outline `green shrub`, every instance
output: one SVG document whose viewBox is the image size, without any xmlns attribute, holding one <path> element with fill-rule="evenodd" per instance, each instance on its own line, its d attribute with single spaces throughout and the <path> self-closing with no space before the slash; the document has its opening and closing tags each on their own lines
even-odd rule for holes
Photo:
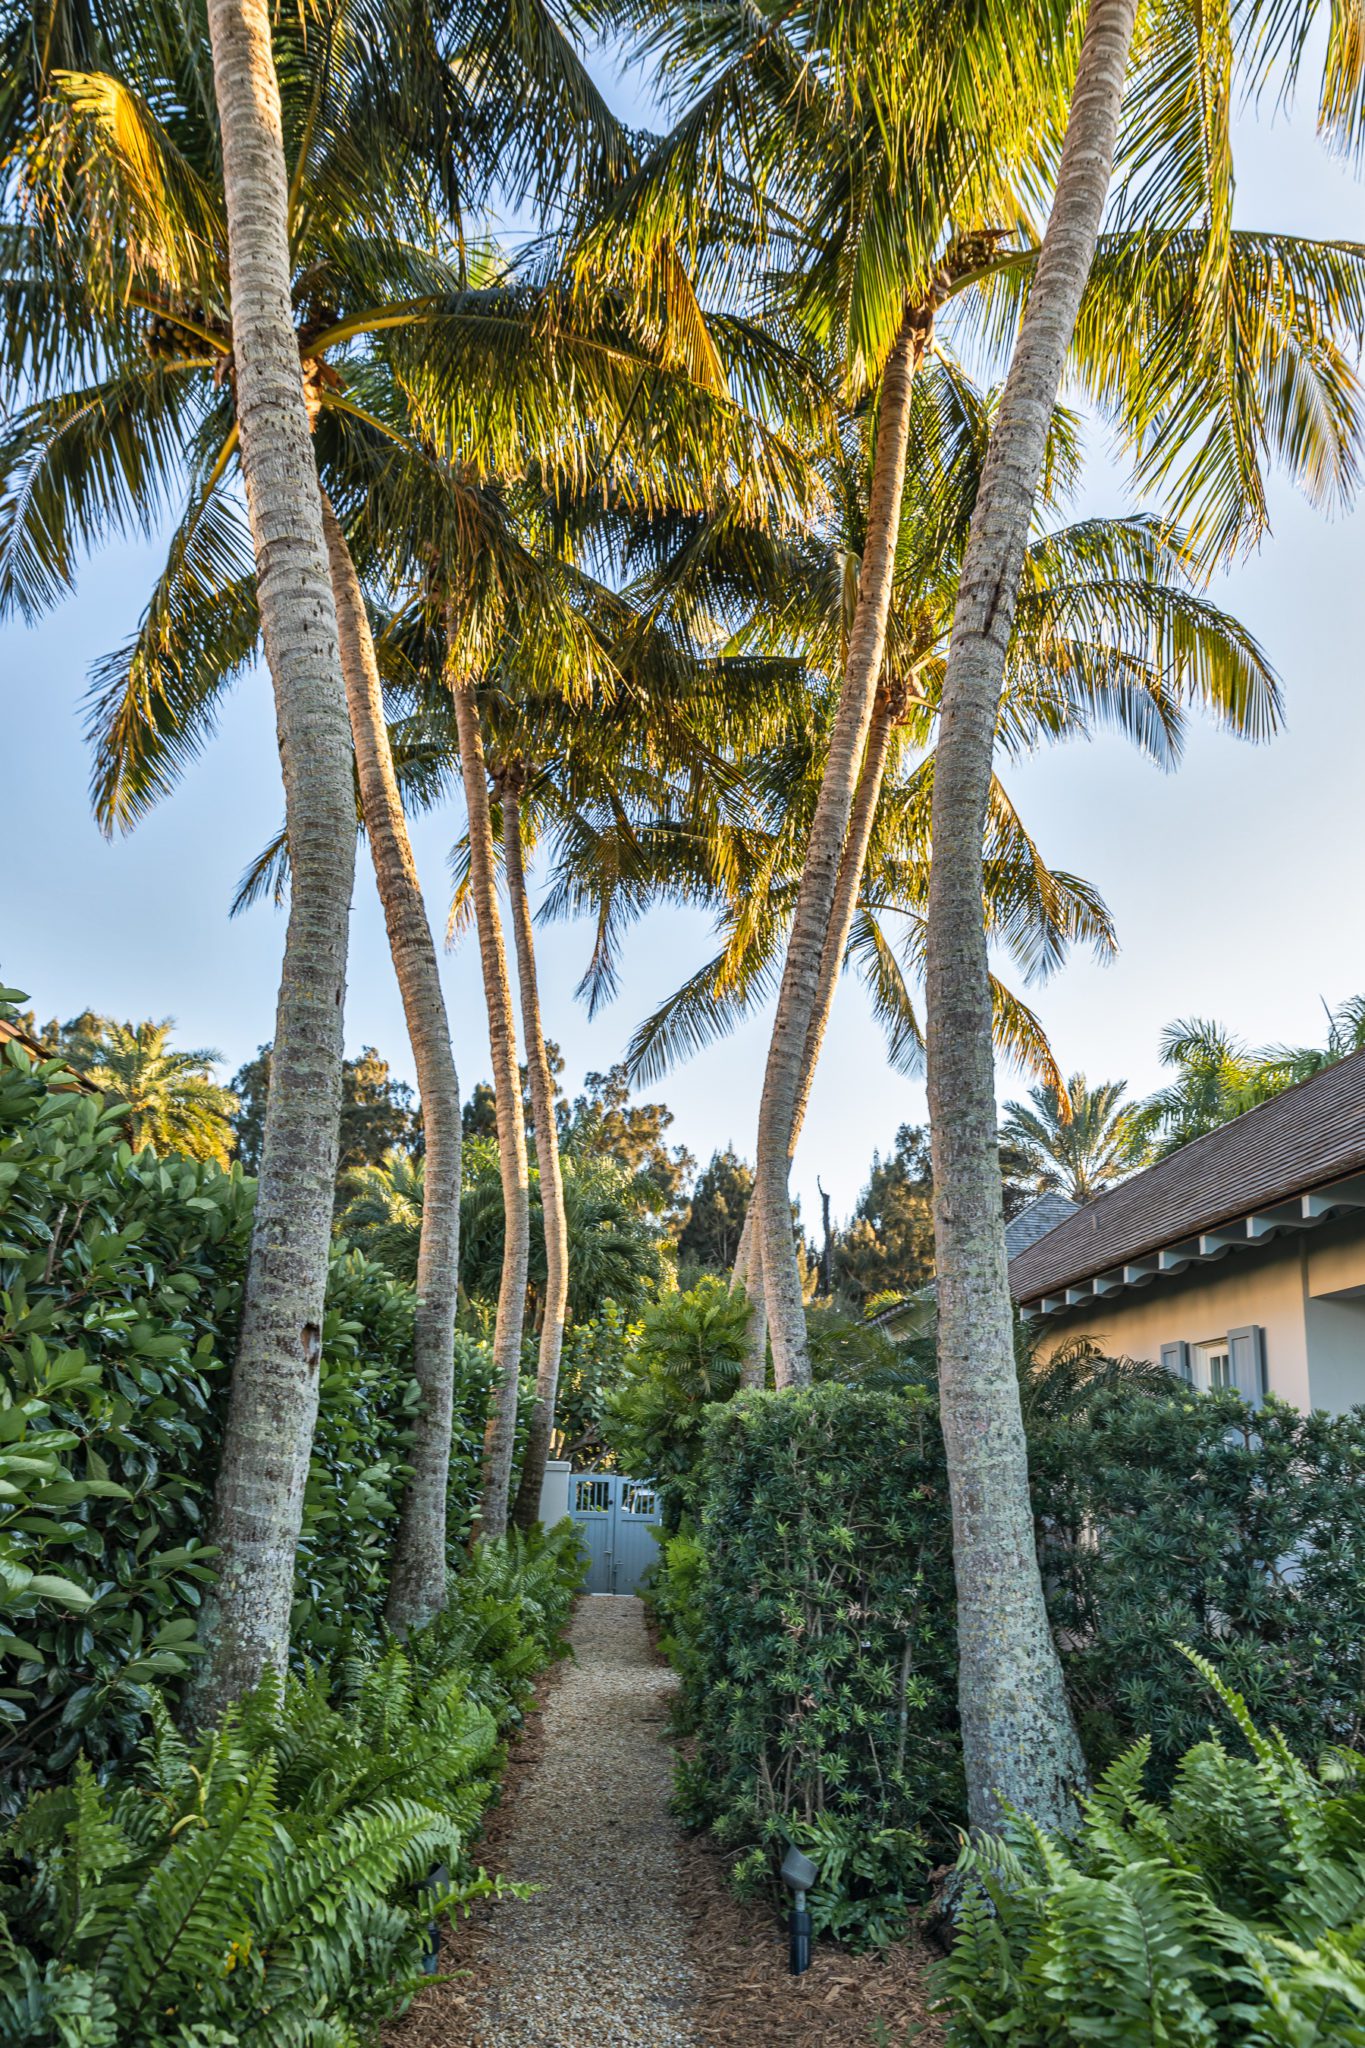
<svg viewBox="0 0 1365 2048">
<path fill-rule="evenodd" d="M 121 1137 L 121 1116 L 90 1095 L 47 1087 L 59 1069 L 39 1069 L 13 1044 L 0 1047 L 0 1801 L 8 1805 L 36 1774 L 61 1775 L 82 1747 L 94 1763 L 128 1755 L 142 1734 L 152 1685 L 174 1692 L 192 1654 L 196 1611 L 213 1564 L 204 1539 L 252 1215 L 254 1183 L 211 1164 L 132 1153 Z M 377 1642 L 417 1391 L 411 1372 L 413 1296 L 376 1265 L 341 1246 L 333 1261 L 326 1312 L 319 1415 L 305 1503 L 293 1631 L 299 1653 L 322 1656 L 351 1641 Z M 450 1501 L 452 1552 L 467 1532 L 475 1494 L 491 1364 L 486 1346 L 460 1338 Z"/>
<path fill-rule="evenodd" d="M 827 1386 L 779 1394 L 747 1393 L 711 1412 L 698 1480 L 700 1561 L 687 1547 L 678 1556 L 688 1575 L 687 1708 L 697 1728 L 696 1758 L 679 1768 L 678 1811 L 742 1854 L 738 1875 L 768 1882 L 789 1839 L 810 1850 L 822 1867 L 811 1905 L 817 1928 L 857 1945 L 893 1935 L 959 1809 L 951 1565 L 941 1440 L 929 1398 Z M 665 1575 L 661 1596 L 673 1621 L 684 1612 Z"/>
<path fill-rule="evenodd" d="M 636 1347 L 626 1357 L 621 1378 L 606 1398 L 603 1432 L 614 1452 L 619 1470 L 660 1483 L 665 1528 L 673 1531 L 692 1502 L 693 1475 L 703 1449 L 703 1431 L 712 1405 L 735 1395 L 746 1350 L 747 1307 L 743 1294 L 732 1294 L 725 1280 L 709 1276 L 688 1292 L 668 1296 L 646 1313 Z"/>
<path fill-rule="evenodd" d="M 536 1544 L 489 1545 L 452 1586 L 448 1611 L 410 1643 L 281 1682 L 273 1675 L 193 1746 L 177 1735 L 159 1698 L 138 1757 L 101 1784 L 83 1758 L 69 1784 L 36 1796 L 0 1842 L 0 1902 L 9 1932 L 0 1954 L 0 2038 L 63 2048 L 331 2048 L 367 2041 L 421 1982 L 430 1921 L 492 1888 L 467 1855 L 500 1768 L 499 1729 L 521 1706 L 531 1674 L 551 1653 L 581 1569 L 568 1525 Z M 452 1881 L 427 1883 L 439 1864 Z"/>
<path fill-rule="evenodd" d="M 1175 1771 L 1169 1801 L 1155 1805 L 1146 1794 L 1147 1746 L 1141 1743 L 1112 1766 L 1085 1807 L 1084 1824 L 1076 1841 L 1050 1839 L 1017 1821 L 1002 1840 L 970 1847 L 960 1861 L 967 1883 L 952 1954 L 938 1973 L 955 2048 L 1055 2048 L 1087 2042 L 1131 2048 L 1348 2048 L 1365 2043 L 1365 1755 L 1337 1751 L 1318 1773 L 1303 1766 L 1280 1736 L 1263 1737 L 1242 1701 L 1202 1661 L 1193 1668 L 1221 1695 L 1247 1746 L 1235 1753 L 1210 1739 L 1187 1751 Z"/>
<path fill-rule="evenodd" d="M 1211 1658 L 1261 1722 L 1278 1726 L 1295 1749 L 1312 1756 L 1329 1743 L 1359 1745 L 1365 1733 L 1365 1412 L 1305 1415 L 1273 1400 L 1253 1413 L 1233 1393 L 1197 1394 L 1174 1388 L 1159 1395 L 1100 1385 L 1089 1398 L 1028 1419 L 1033 1491 L 1043 1537 L 1051 1613 L 1065 1643 L 1068 1683 L 1093 1768 L 1101 1768 L 1142 1733 L 1151 1739 L 1150 1785 L 1165 1786 L 1180 1756 L 1208 1730 L 1207 1692 L 1178 1642 Z"/>
</svg>

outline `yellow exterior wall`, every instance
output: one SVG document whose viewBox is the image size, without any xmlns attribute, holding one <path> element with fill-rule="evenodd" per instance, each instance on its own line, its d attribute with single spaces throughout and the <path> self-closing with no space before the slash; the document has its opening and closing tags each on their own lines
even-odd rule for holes
<svg viewBox="0 0 1365 2048">
<path fill-rule="evenodd" d="M 1265 1331 L 1265 1359 L 1269 1391 L 1305 1410 L 1311 1406 L 1305 1307 L 1305 1237 L 1278 1239 L 1259 1252 L 1231 1252 L 1224 1258 L 1148 1284 L 1110 1300 L 1098 1299 L 1039 1321 L 1043 1355 L 1048 1356 L 1063 1341 L 1084 1333 L 1109 1353 L 1160 1362 L 1162 1346 L 1182 1341 L 1194 1345 L 1214 1340 L 1243 1325 L 1260 1325 Z"/>
</svg>

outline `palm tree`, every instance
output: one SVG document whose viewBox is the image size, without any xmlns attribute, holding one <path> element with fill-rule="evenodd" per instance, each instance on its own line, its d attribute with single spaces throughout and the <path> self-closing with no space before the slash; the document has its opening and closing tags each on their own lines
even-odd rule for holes
<svg viewBox="0 0 1365 2048">
<path fill-rule="evenodd" d="M 945 297 L 988 258 L 998 237 L 992 230 L 954 237 L 951 224 L 1010 216 L 1005 167 L 1025 152 L 1053 41 L 1047 19 L 997 18 L 993 9 L 903 9 L 890 37 L 882 20 L 800 3 L 775 18 L 735 3 L 691 11 L 648 32 L 675 78 L 698 80 L 700 93 L 624 194 L 638 208 L 627 232 L 636 250 L 655 222 L 675 233 L 679 216 L 733 279 L 745 243 L 768 288 L 807 332 L 839 349 L 847 395 L 870 398 L 868 521 L 856 580 L 839 699 L 791 921 L 759 1114 L 754 1209 L 778 1383 L 809 1379 L 800 1277 L 790 1225 L 789 1163 L 838 876 L 883 663 L 905 472 L 913 379 L 933 344 L 935 316 Z M 640 205 L 642 186 L 657 203 Z"/>
<path fill-rule="evenodd" d="M 962 571 L 946 674 L 935 782 L 927 963 L 927 1054 L 934 1169 L 940 1395 L 954 1516 L 962 1721 L 971 1817 L 975 1826 L 995 1827 L 1007 1802 L 1043 1826 L 1067 1825 L 1084 1769 L 1048 1624 L 1031 1528 L 1025 1447 L 1014 1364 L 998 1158 L 981 854 L 1001 696 L 1024 556 L 1051 422 L 1094 263 L 1114 162 L 1137 0 L 1090 0 L 1052 206 L 996 418 Z M 1304 476 L 1342 436 L 1333 422 L 1310 464 L 1303 457 L 1323 422 L 1308 386 L 1286 391 L 1273 322 L 1260 331 L 1258 360 L 1239 359 L 1226 326 L 1226 290 L 1234 274 L 1227 71 L 1233 45 L 1201 18 L 1164 42 L 1159 22 L 1146 54 L 1167 68 L 1138 103 L 1126 204 L 1153 236 L 1138 260 L 1148 265 L 1171 231 L 1203 230 L 1194 301 L 1180 347 L 1143 360 L 1115 321 L 1117 377 L 1139 388 L 1128 415 L 1165 444 L 1160 460 L 1179 500 L 1233 501 L 1236 532 L 1264 510 L 1257 487 L 1262 451 L 1277 442 Z M 1242 392 L 1266 376 L 1279 396 L 1251 408 L 1258 425 L 1233 451 L 1230 474 L 1218 474 L 1205 449 L 1185 461 L 1204 388 Z"/>
<path fill-rule="evenodd" d="M 1174 1079 L 1136 1108 L 1136 1125 L 1158 1159 L 1365 1048 L 1365 997 L 1356 996 L 1327 1011 L 1328 1030 L 1325 1043 L 1317 1046 L 1270 1045 L 1254 1051 L 1219 1022 L 1193 1017 L 1175 1020 L 1162 1033 L 1158 1054 L 1162 1065 L 1174 1071 Z"/>
<path fill-rule="evenodd" d="M 316 1408 L 340 1113 L 343 1005 L 354 850 L 350 747 L 336 623 L 290 296 L 289 191 L 268 8 L 262 0 L 208 0 L 208 19 L 221 144 L 224 211 L 232 301 L 232 362 L 243 474 L 253 538 L 261 628 L 274 687 L 294 881 L 273 1043 L 272 1078 L 250 1256 L 211 1524 L 219 1571 L 201 1624 L 208 1652 L 194 1679 L 195 1712 L 207 1719 L 256 1682 L 267 1665 L 282 1669 L 288 1645 L 294 1564 Z"/>
<path fill-rule="evenodd" d="M 237 1097 L 213 1080 L 211 1069 L 223 1056 L 215 1050 L 173 1048 L 169 1042 L 176 1020 L 148 1021 L 135 1025 L 102 1018 L 79 1019 L 79 1033 L 65 1037 L 64 1054 L 93 1085 L 128 1107 L 129 1137 L 135 1149 L 145 1148 L 228 1164 L 234 1143 L 230 1120 L 237 1107 Z"/>
<path fill-rule="evenodd" d="M 465 678 L 453 673 L 450 680 L 458 731 L 461 769 L 468 817 L 469 875 L 483 976 L 494 1078 L 498 1146 L 504 1205 L 504 1247 L 494 1340 L 495 1396 L 485 1435 L 481 1500 L 476 1536 L 498 1538 L 507 1533 L 529 1245 L 529 1201 L 527 1156 L 518 1067 L 516 1026 L 496 888 L 496 865 L 487 776 L 475 691 Z"/>
<path fill-rule="evenodd" d="M 582 1156 L 566 1147 L 560 1160 L 571 1288 L 567 1308 L 569 1322 L 591 1321 L 607 1299 L 628 1317 L 635 1317 L 666 1284 L 666 1266 L 658 1230 L 641 1208 L 628 1171 L 610 1157 Z M 424 1183 L 423 1161 L 394 1147 L 381 1163 L 350 1169 L 343 1178 L 344 1201 L 337 1222 L 338 1233 L 409 1284 L 416 1278 Z M 496 1300 L 503 1263 L 504 1223 L 500 1163 L 495 1140 L 469 1137 L 465 1146 L 462 1194 L 464 1291 L 475 1305 Z M 528 1267 L 527 1314 L 532 1323 L 540 1321 L 547 1291 L 548 1262 L 538 1173 L 529 1176 L 531 1245 Z"/>
<path fill-rule="evenodd" d="M 518 1527 L 528 1530 L 535 1527 L 553 1427 L 569 1287 L 569 1252 L 553 1084 L 541 1015 L 529 898 L 526 885 L 521 806 L 527 774 L 519 760 L 502 765 L 498 778 L 503 824 L 504 867 L 513 925 L 537 1161 L 546 1273 L 541 1312 L 536 1390 L 513 1515 Z"/>
<path fill-rule="evenodd" d="M 128 85 L 112 69 L 52 83 L 80 148 L 76 159 L 91 219 L 106 214 L 117 224 L 129 290 L 110 314 L 116 373 L 78 399 L 74 418 L 93 422 L 94 445 L 70 456 L 72 408 L 66 396 L 31 408 L 12 435 L 11 460 L 21 479 L 7 567 L 21 603 L 69 577 L 69 532 L 91 472 L 117 476 L 133 516 L 143 517 L 164 448 L 137 440 L 145 307 L 161 380 L 204 392 L 189 507 L 139 635 L 102 669 L 97 716 L 99 805 L 106 820 L 128 823 L 161 791 L 211 727 L 214 695 L 252 650 L 259 620 L 222 490 L 237 451 L 229 325 L 230 285 L 218 253 L 217 140 L 201 119 L 207 95 L 156 73 L 165 51 L 158 44 Z M 493 127 L 475 115 L 421 31 L 401 44 L 408 74 L 402 85 L 375 75 L 372 36 L 353 34 L 345 8 L 331 8 L 300 33 L 283 21 L 285 134 L 295 158 L 289 212 L 296 326 L 318 456 L 337 493 L 355 495 L 354 465 L 395 432 L 329 357 L 407 322 L 475 335 L 485 351 L 473 383 L 486 389 L 489 335 L 495 365 L 503 361 L 502 336 L 520 319 L 517 399 L 495 429 L 501 452 L 520 461 L 526 420 L 562 448 L 566 411 L 544 397 L 545 382 L 563 391 L 563 371 L 546 352 L 544 295 L 509 294 L 513 322 L 465 290 L 464 267 L 425 253 L 441 235 L 430 194 L 457 160 L 471 180 L 470 147 L 510 133 L 501 103 Z M 388 1618 L 400 1629 L 426 1618 L 444 1597 L 443 1504 L 458 1247 L 459 1095 L 434 948 L 418 884 L 384 726 L 369 626 L 344 528 L 324 496 L 323 519 L 364 814 L 417 1067 L 431 1180 L 444 1196 L 428 1203 L 414 1355 L 425 1398 L 396 1550 Z M 520 60 L 527 72 L 511 102 L 517 119 L 533 121 L 564 165 L 573 149 L 609 164 L 621 139 L 557 31 L 519 17 L 510 29 L 494 7 L 461 26 L 487 58 L 473 73 L 495 100 Z M 580 347 L 575 398 L 598 436 L 611 431 L 612 408 L 595 369 L 596 342 Z M 195 256 L 195 305 L 180 292 L 186 249 Z M 608 360 L 619 384 L 633 374 L 623 348 Z M 466 433 L 460 451 L 467 462 L 477 443 Z"/>
<path fill-rule="evenodd" d="M 1140 1132 L 1138 1106 L 1124 1101 L 1126 1082 L 1102 1082 L 1092 1087 L 1082 1072 L 1066 1078 L 1064 1091 L 1048 1083 L 1030 1088 L 1028 1103 L 1008 1102 L 999 1135 L 1001 1144 L 1013 1155 L 1013 1170 L 1031 1183 L 1038 1193 L 1057 1190 L 1076 1203 L 1086 1203 L 1144 1164 L 1146 1147 Z"/>
</svg>

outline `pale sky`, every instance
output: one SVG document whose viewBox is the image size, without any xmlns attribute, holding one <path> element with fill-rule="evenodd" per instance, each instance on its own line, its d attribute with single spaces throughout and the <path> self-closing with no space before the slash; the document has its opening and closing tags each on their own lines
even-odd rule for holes
<svg viewBox="0 0 1365 2048">
<path fill-rule="evenodd" d="M 1032 993 L 1064 1070 L 1126 1079 L 1136 1093 L 1156 1086 L 1158 1032 L 1175 1015 L 1217 1016 L 1254 1043 L 1322 1037 L 1321 1005 L 1365 988 L 1361 778 L 1365 765 L 1365 516 L 1327 521 L 1283 489 L 1275 494 L 1275 532 L 1257 556 L 1217 583 L 1213 595 L 1257 632 L 1284 681 L 1287 729 L 1270 745 L 1252 748 L 1195 725 L 1181 770 L 1162 775 L 1114 738 L 1058 749 L 1010 772 L 1010 789 L 1048 858 L 1098 884 L 1115 914 L 1122 951 L 1108 968 L 1082 957 Z M 81 714 L 88 664 L 134 628 L 154 572 L 155 550 L 123 545 L 90 563 L 76 598 L 37 627 L 0 630 L 0 720 L 6 884 L 0 915 L 0 979 L 28 990 L 41 1017 L 92 1008 L 130 1018 L 175 1016 L 179 1043 L 218 1048 L 228 1073 L 270 1035 L 284 921 L 268 907 L 231 922 L 226 911 L 240 869 L 278 823 L 282 808 L 268 681 L 260 671 L 235 691 L 217 738 L 168 802 L 129 838 L 106 843 L 90 820 Z M 889 1149 L 898 1123 L 925 1118 L 923 1084 L 892 1075 L 860 989 L 841 990 L 794 1173 L 808 1225 L 817 1215 L 816 1174 L 846 1216 L 876 1148 Z M 568 1086 L 618 1058 L 637 1020 L 701 961 L 709 932 L 704 918 L 660 909 L 632 933 L 618 1001 L 593 1024 L 571 997 L 589 944 L 581 927 L 538 928 L 545 1026 L 566 1052 Z M 1330 237 L 1365 239 L 1365 196 L 1298 121 L 1244 125 L 1239 139 L 1239 224 Z M 750 1157 L 770 1018 L 764 1013 L 651 1089 L 675 1110 L 674 1135 L 702 1160 L 729 1141 Z M 365 848 L 358 859 L 346 1025 L 348 1050 L 372 1042 L 411 1079 L 401 1012 Z M 477 957 L 472 937 L 443 965 L 464 1089 L 490 1072 Z M 414 823 L 414 843 L 433 920 L 444 923 L 447 850 L 464 822 L 458 812 Z M 1097 438 L 1081 511 L 1128 510 L 1122 476 Z M 1020 1077 L 1004 1072 L 1001 1099 L 1023 1091 Z"/>
</svg>

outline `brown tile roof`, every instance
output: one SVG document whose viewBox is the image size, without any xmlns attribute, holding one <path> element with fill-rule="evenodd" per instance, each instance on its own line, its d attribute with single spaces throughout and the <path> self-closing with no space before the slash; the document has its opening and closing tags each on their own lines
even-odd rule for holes
<svg viewBox="0 0 1365 2048">
<path fill-rule="evenodd" d="M 1013 1259 L 1008 1270 L 1015 1299 L 1030 1302 L 1159 1248 L 1365 1168 L 1365 1054 L 1357 1053 L 1188 1145 L 1090 1203 Z"/>
</svg>

